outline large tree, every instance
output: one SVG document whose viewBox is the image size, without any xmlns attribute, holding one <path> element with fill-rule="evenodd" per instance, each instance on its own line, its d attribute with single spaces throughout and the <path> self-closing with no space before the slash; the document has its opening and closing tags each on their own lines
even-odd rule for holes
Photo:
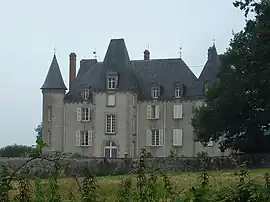
<svg viewBox="0 0 270 202">
<path fill-rule="evenodd" d="M 230 47 L 221 58 L 221 64 L 220 71 L 218 75 L 218 81 L 211 87 L 207 93 L 204 105 L 196 110 L 192 120 L 192 124 L 197 140 L 206 143 L 210 140 L 217 141 L 221 140 L 220 144 L 222 149 L 231 149 L 249 153 L 256 153 L 269 152 L 270 136 L 265 135 L 270 128 L 270 5 L 269 0 L 255 1 L 249 0 L 243 1 L 235 1 L 234 6 L 238 7 L 245 12 L 247 18 L 249 13 L 254 13 L 252 19 L 247 19 L 244 30 L 234 35 L 230 43 Z"/>
<path fill-rule="evenodd" d="M 41 140 L 42 138 L 42 132 L 43 126 L 41 122 L 37 127 L 37 128 L 34 129 L 37 134 L 36 139 L 37 140 Z"/>
</svg>

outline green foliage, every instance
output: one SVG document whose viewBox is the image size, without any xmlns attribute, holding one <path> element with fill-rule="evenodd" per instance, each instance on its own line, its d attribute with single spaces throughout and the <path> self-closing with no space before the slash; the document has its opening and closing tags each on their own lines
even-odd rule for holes
<svg viewBox="0 0 270 202">
<path fill-rule="evenodd" d="M 37 128 L 34 129 L 37 134 L 36 139 L 37 140 L 41 140 L 42 138 L 42 132 L 43 126 L 41 122 L 37 127 Z"/>
<path fill-rule="evenodd" d="M 23 157 L 35 150 L 32 147 L 23 145 L 19 145 L 13 144 L 15 145 L 9 145 L 4 147 L 0 149 L 0 156 L 3 157 Z"/>
<path fill-rule="evenodd" d="M 270 79 L 270 57 L 270 5 L 268 0 L 261 1 L 261 2 L 249 0 L 243 1 L 236 1 L 235 6 L 240 8 L 247 14 L 251 12 L 255 14 L 254 18 L 248 20 L 244 30 L 236 34 L 230 44 L 230 47 L 227 51 L 221 58 L 221 67 L 218 76 L 218 80 L 208 91 L 206 95 L 205 104 L 194 111 L 194 116 L 192 120 L 192 124 L 197 140 L 205 144 L 210 140 L 217 141 L 221 140 L 220 146 L 222 150 L 229 148 L 234 150 L 238 150 L 248 153 L 259 153 L 270 152 L 270 136 L 266 136 L 265 132 L 270 130 Z"/>
</svg>

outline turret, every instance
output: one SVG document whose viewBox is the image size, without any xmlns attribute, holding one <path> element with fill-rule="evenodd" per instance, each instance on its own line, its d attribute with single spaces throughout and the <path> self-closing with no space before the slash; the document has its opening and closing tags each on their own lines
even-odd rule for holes
<svg viewBox="0 0 270 202">
<path fill-rule="evenodd" d="M 48 148 L 44 149 L 44 153 L 52 151 L 63 151 L 64 124 L 64 104 L 63 100 L 67 89 L 64 83 L 60 69 L 55 55 L 54 55 L 45 80 L 41 88 L 43 96 L 42 115 L 42 120 L 43 126 L 42 137 L 44 141 L 48 144 Z"/>
</svg>

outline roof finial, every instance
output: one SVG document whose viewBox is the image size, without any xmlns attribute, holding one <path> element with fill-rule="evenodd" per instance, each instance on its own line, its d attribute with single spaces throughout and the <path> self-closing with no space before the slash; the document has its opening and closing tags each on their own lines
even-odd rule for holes
<svg viewBox="0 0 270 202">
<path fill-rule="evenodd" d="M 150 50 L 150 45 L 148 43 L 147 50 Z"/>
<path fill-rule="evenodd" d="M 97 57 L 96 52 L 96 48 L 95 51 L 93 53 L 95 60 Z"/>
<path fill-rule="evenodd" d="M 179 53 L 181 59 L 182 57 L 182 46 L 180 44 L 180 50 Z"/>
<path fill-rule="evenodd" d="M 54 46 L 54 55 L 56 55 L 56 50 Z"/>
<path fill-rule="evenodd" d="M 216 40 L 214 36 L 213 41 L 213 46 L 215 46 L 215 45 Z"/>
</svg>

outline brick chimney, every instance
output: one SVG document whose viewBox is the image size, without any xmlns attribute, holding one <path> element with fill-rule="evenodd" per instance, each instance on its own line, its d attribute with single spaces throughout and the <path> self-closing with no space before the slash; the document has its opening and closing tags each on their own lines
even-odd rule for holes
<svg viewBox="0 0 270 202">
<path fill-rule="evenodd" d="M 144 52 L 144 60 L 150 60 L 150 54 L 149 50 L 146 49 Z"/>
<path fill-rule="evenodd" d="M 69 90 L 71 89 L 72 85 L 76 78 L 76 55 L 75 53 L 71 53 L 69 56 Z"/>
</svg>

